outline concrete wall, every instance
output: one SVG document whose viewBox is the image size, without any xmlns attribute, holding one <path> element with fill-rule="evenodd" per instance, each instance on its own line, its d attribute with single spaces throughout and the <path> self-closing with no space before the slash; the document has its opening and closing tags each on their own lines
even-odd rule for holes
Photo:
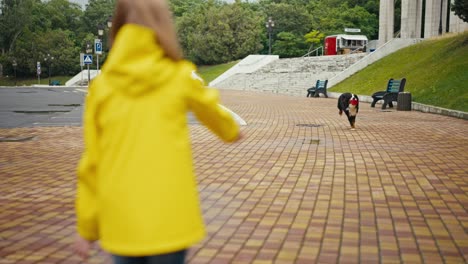
<svg viewBox="0 0 468 264">
<path fill-rule="evenodd" d="M 279 59 L 279 55 L 249 55 L 241 61 L 224 73 L 216 78 L 216 79 L 209 83 L 209 86 L 215 86 L 219 83 L 238 73 L 249 73 L 253 72 L 266 65 L 274 61 Z"/>
<path fill-rule="evenodd" d="M 450 14 L 450 30 L 448 30 L 452 33 L 458 33 L 468 31 L 468 23 L 467 23 L 462 20 L 452 12 Z"/>
<path fill-rule="evenodd" d="M 454 0 L 426 0 L 424 15 L 426 20 L 422 21 L 423 9 L 423 0 L 402 0 L 401 9 L 401 21 L 400 38 L 429 38 L 443 34 L 447 32 L 447 14 L 449 2 L 453 4 Z M 379 33 L 379 46 L 383 45 L 394 37 L 394 0 L 380 0 Z M 468 30 L 468 24 L 454 15 L 454 12 L 449 12 L 449 32 L 454 33 L 460 33 Z M 424 32 L 421 32 L 422 25 L 424 22 Z"/>
<path fill-rule="evenodd" d="M 65 83 L 66 86 L 87 86 L 88 80 L 88 70 L 83 70 Z M 91 71 L 89 73 L 91 81 L 93 79 L 97 76 L 98 72 L 97 70 L 89 70 Z"/>
</svg>

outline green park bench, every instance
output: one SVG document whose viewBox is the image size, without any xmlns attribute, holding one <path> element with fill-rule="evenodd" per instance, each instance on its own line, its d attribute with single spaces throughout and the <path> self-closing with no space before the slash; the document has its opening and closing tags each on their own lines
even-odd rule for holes
<svg viewBox="0 0 468 264">
<path fill-rule="evenodd" d="M 393 102 L 398 100 L 398 95 L 399 93 L 404 91 L 404 89 L 406 82 L 406 78 L 402 78 L 401 80 L 396 80 L 392 78 L 388 81 L 387 87 L 385 91 L 380 91 L 376 92 L 372 95 L 373 101 L 371 104 L 371 107 L 375 107 L 375 105 L 378 101 L 382 100 L 384 101 L 382 107 L 382 109 L 386 109 L 387 105 L 392 108 L 393 106 Z"/>
<path fill-rule="evenodd" d="M 327 92 L 327 88 L 328 80 L 317 80 L 316 83 L 316 85 L 312 87 L 307 89 L 307 97 L 319 97 L 319 94 L 322 93 L 324 94 L 325 98 L 328 98 Z"/>
<path fill-rule="evenodd" d="M 49 85 L 53 86 L 57 86 L 61 84 L 60 81 L 56 80 L 51 80 L 49 84 Z"/>
</svg>

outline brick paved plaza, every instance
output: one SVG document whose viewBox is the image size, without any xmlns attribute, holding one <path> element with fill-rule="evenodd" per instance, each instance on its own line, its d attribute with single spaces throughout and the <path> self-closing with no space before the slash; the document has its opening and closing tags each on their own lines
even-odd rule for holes
<svg viewBox="0 0 468 264">
<path fill-rule="evenodd" d="M 191 125 L 194 153 L 204 217 L 207 225 L 208 237 L 189 250 L 188 263 L 408 263 L 467 263 L 468 257 L 468 120 L 424 113 L 392 110 L 384 112 L 363 102 L 357 120 L 357 130 L 351 132 L 345 116 L 339 117 L 335 99 L 297 97 L 223 90 L 222 97 L 225 105 L 239 114 L 249 125 L 242 128 L 246 136 L 242 142 L 230 145 L 223 144 L 200 125 Z M 37 127 L 32 128 L 0 129 L 0 137 L 22 137 L 35 136 L 33 140 L 18 142 L 0 142 L 0 263 L 82 263 L 70 250 L 74 229 L 75 168 L 82 150 L 82 127 Z M 96 249 L 87 263 L 110 263 L 107 254 Z"/>
</svg>

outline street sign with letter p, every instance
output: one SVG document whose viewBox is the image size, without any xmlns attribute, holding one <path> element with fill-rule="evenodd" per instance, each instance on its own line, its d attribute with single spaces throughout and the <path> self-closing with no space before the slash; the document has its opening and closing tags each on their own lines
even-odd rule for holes
<svg viewBox="0 0 468 264">
<path fill-rule="evenodd" d="M 95 54 L 97 55 L 101 55 L 102 53 L 102 43 L 100 39 L 95 39 L 95 43 L 94 41 L 95 47 Z"/>
</svg>

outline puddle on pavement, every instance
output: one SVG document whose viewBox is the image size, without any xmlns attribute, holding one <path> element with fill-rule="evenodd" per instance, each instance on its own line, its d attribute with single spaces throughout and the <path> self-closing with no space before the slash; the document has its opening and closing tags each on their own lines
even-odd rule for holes
<svg viewBox="0 0 468 264">
<path fill-rule="evenodd" d="M 82 105 L 80 104 L 48 104 L 48 106 L 55 106 L 70 107 L 78 107 Z"/>
<path fill-rule="evenodd" d="M 0 135 L 0 142 L 21 142 L 30 141 L 36 138 L 36 136 L 9 136 L 1 137 Z"/>
<path fill-rule="evenodd" d="M 296 126 L 303 127 L 320 127 L 323 125 L 315 124 L 296 124 Z"/>
<path fill-rule="evenodd" d="M 49 114 L 58 113 L 62 113 L 71 112 L 68 110 L 46 110 L 44 111 L 12 111 L 15 113 L 32 114 Z"/>
</svg>

